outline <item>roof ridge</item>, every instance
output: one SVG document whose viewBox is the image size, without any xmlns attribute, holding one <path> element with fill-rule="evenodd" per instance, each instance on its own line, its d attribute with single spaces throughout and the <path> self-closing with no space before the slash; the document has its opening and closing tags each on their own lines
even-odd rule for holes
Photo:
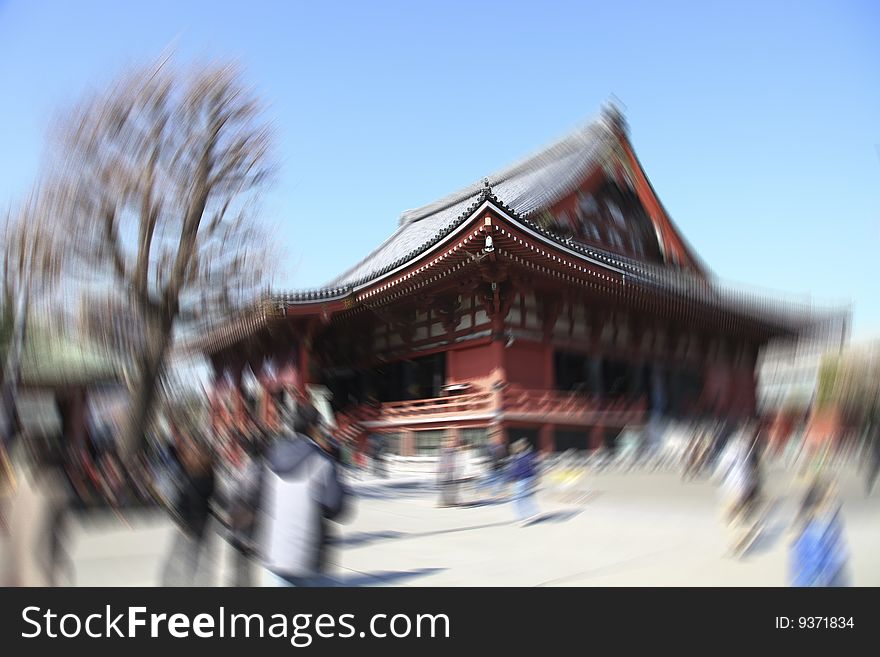
<svg viewBox="0 0 880 657">
<path fill-rule="evenodd" d="M 493 186 L 547 164 L 547 160 L 555 160 L 574 153 L 586 142 L 592 142 L 597 136 L 597 130 L 611 131 L 608 120 L 604 113 L 599 116 L 583 123 L 560 138 L 486 177 Z M 399 225 L 401 227 L 420 220 L 460 203 L 476 195 L 479 191 L 480 181 L 469 184 L 437 200 L 417 208 L 404 211 L 400 216 Z"/>
<path fill-rule="evenodd" d="M 603 151 L 611 147 L 621 131 L 619 125 L 622 119 L 605 108 L 595 117 L 582 123 L 576 128 L 548 145 L 484 178 L 508 204 L 524 216 L 555 201 L 562 192 L 569 193 L 592 165 L 598 162 Z M 392 260 L 399 265 L 401 246 L 408 251 L 407 257 L 419 252 L 426 242 L 431 242 L 437 234 L 456 222 L 469 206 L 482 200 L 479 180 L 420 208 L 405 211 L 393 233 L 356 263 L 326 283 L 324 288 L 355 286 L 388 270 Z M 380 262 L 369 265 L 381 253 Z M 540 190 L 533 179 L 540 179 Z M 565 172 L 558 171 L 561 165 Z"/>
<path fill-rule="evenodd" d="M 342 280 L 351 272 L 370 259 L 375 252 L 379 250 L 401 231 L 404 227 L 400 226 L 391 237 L 360 262 L 326 285 L 320 288 L 316 288 L 317 291 L 331 289 L 339 291 L 351 290 L 398 267 L 424 251 L 458 227 L 472 215 L 485 199 L 499 202 L 492 192 L 491 186 L 487 182 L 482 189 L 475 194 L 475 200 L 471 203 L 450 223 L 434 232 L 430 237 L 401 257 L 379 269 L 372 271 L 352 282 L 341 284 L 337 282 Z"/>
</svg>

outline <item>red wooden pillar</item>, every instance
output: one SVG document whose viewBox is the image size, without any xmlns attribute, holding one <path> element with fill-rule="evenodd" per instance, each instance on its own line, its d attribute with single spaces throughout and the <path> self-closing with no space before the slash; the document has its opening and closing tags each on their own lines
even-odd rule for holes
<svg viewBox="0 0 880 657">
<path fill-rule="evenodd" d="M 307 390 L 307 386 L 310 382 L 310 361 L 311 339 L 308 337 L 299 342 L 298 348 L 297 379 L 297 390 L 304 400 L 308 398 Z"/>
<path fill-rule="evenodd" d="M 309 401 L 308 386 L 312 381 L 311 373 L 312 361 L 314 357 L 313 350 L 313 341 L 316 331 L 316 320 L 309 320 L 302 329 L 302 333 L 297 345 L 296 353 L 297 357 L 297 372 L 298 376 L 297 391 L 303 401 Z"/>
<path fill-rule="evenodd" d="M 74 387 L 69 389 L 67 402 L 65 410 L 66 418 L 62 418 L 62 422 L 65 438 L 70 445 L 81 445 L 85 444 L 86 431 L 86 407 L 87 403 L 86 390 L 82 387 Z"/>
<path fill-rule="evenodd" d="M 400 444 L 401 456 L 414 456 L 416 451 L 415 439 L 415 432 L 411 430 L 402 431 Z"/>
<path fill-rule="evenodd" d="M 492 383 L 502 385 L 506 383 L 506 372 L 504 364 L 505 355 L 505 342 L 500 340 L 496 340 L 491 343 L 491 358 L 492 362 L 490 371 Z"/>
<path fill-rule="evenodd" d="M 232 405 L 233 409 L 232 414 L 232 422 L 235 427 L 240 430 L 244 430 L 246 425 L 246 410 L 242 390 L 243 366 L 237 366 L 231 370 L 231 387 Z"/>
<path fill-rule="evenodd" d="M 282 391 L 290 395 L 299 390 L 300 383 L 299 362 L 298 364 L 299 353 L 299 349 L 298 345 L 287 345 L 280 353 L 277 361 L 278 365 L 275 380 L 275 387 L 276 391 Z M 280 422 L 280 412 L 277 413 Z M 280 411 L 280 408 L 275 411 Z"/>
<path fill-rule="evenodd" d="M 266 427 L 270 426 L 272 400 L 270 391 L 271 385 L 271 380 L 266 361 L 262 361 L 258 367 L 258 371 L 255 372 L 258 383 L 260 398 L 257 406 L 256 419 L 257 423 L 261 426 Z"/>
<path fill-rule="evenodd" d="M 604 444 L 605 426 L 597 425 L 592 428 L 590 435 L 590 449 L 596 449 L 601 448 Z"/>
<path fill-rule="evenodd" d="M 539 430 L 539 448 L 542 453 L 547 454 L 553 453 L 555 450 L 554 425 L 550 424 L 542 424 Z"/>
<path fill-rule="evenodd" d="M 219 403 L 219 392 L 217 388 L 217 380 L 213 379 L 209 385 L 208 391 L 209 413 L 209 422 L 213 434 L 217 435 L 221 426 Z"/>
<path fill-rule="evenodd" d="M 266 411 L 265 424 L 267 428 L 274 430 L 280 429 L 280 414 L 275 394 L 279 391 L 275 380 L 269 382 L 266 391 Z"/>
<path fill-rule="evenodd" d="M 490 435 L 493 436 L 493 440 L 506 447 L 509 447 L 509 433 L 506 426 L 502 423 L 497 423 L 490 426 L 489 429 Z"/>
</svg>

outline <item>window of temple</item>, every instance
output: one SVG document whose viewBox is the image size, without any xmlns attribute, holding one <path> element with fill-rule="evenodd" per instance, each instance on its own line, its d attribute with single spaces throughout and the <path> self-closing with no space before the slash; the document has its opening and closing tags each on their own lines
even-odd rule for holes
<svg viewBox="0 0 880 657">
<path fill-rule="evenodd" d="M 488 443 L 488 431 L 484 428 L 467 428 L 459 430 L 459 437 L 462 445 L 466 445 L 480 448 L 485 447 Z"/>
<path fill-rule="evenodd" d="M 373 370 L 368 377 L 375 386 L 377 395 L 380 401 L 400 401 L 438 397 L 445 382 L 445 351 L 428 356 L 382 364 Z"/>
<path fill-rule="evenodd" d="M 586 219 L 594 219 L 598 213 L 598 205 L 595 199 L 592 195 L 586 195 L 580 192 L 578 194 L 578 203 L 579 217 L 582 221 Z"/>
<path fill-rule="evenodd" d="M 602 392 L 603 396 L 612 397 L 627 397 L 631 395 L 636 387 L 637 379 L 640 375 L 636 371 L 636 366 L 625 361 L 607 359 L 602 362 Z"/>
<path fill-rule="evenodd" d="M 415 454 L 418 456 L 438 456 L 447 433 L 443 430 L 428 430 L 415 432 Z"/>
<path fill-rule="evenodd" d="M 580 218 L 598 226 L 598 230 L 584 228 L 584 235 L 589 238 L 596 239 L 591 233 L 598 232 L 598 239 L 609 248 L 618 252 L 662 261 L 662 248 L 657 240 L 654 227 L 649 216 L 633 191 L 620 188 L 616 183 L 609 181 L 601 186 L 587 202 L 586 197 L 579 202 Z"/>
<path fill-rule="evenodd" d="M 589 364 L 589 356 L 581 353 L 558 351 L 554 353 L 554 368 L 555 386 L 557 390 L 587 392 L 592 391 Z"/>
<path fill-rule="evenodd" d="M 403 442 L 401 434 L 397 433 L 390 433 L 383 436 L 384 445 L 389 454 L 401 455 L 403 448 Z"/>
<path fill-rule="evenodd" d="M 580 229 L 586 238 L 594 240 L 599 240 L 600 236 L 596 226 L 599 220 L 599 210 L 598 205 L 595 199 L 592 195 L 585 195 L 579 191 L 578 196 L 578 202 L 576 211 L 577 219 Z"/>
<path fill-rule="evenodd" d="M 607 204 L 608 211 L 614 221 L 619 228 L 623 230 L 627 230 L 627 223 L 621 210 L 614 201 L 609 201 Z"/>
</svg>

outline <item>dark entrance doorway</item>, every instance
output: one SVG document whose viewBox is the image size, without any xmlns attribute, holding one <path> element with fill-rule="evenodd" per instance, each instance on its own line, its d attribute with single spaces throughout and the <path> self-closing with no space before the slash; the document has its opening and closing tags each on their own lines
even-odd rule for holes
<svg viewBox="0 0 880 657">
<path fill-rule="evenodd" d="M 507 431 L 508 444 L 512 444 L 519 439 L 526 439 L 534 450 L 539 450 L 539 430 L 536 428 L 529 428 L 509 427 Z"/>
<path fill-rule="evenodd" d="M 554 432 L 555 446 L 555 451 L 560 452 L 571 450 L 585 451 L 588 447 L 588 435 L 585 431 L 562 430 L 557 430 Z"/>
</svg>

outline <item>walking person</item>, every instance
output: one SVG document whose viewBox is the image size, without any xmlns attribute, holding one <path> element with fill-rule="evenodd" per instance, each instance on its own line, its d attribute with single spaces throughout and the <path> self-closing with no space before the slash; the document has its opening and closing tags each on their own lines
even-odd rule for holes
<svg viewBox="0 0 880 657">
<path fill-rule="evenodd" d="M 370 438 L 371 459 L 373 471 L 373 475 L 380 478 L 385 478 L 387 475 L 385 459 L 386 453 L 384 437 L 378 434 L 373 434 Z"/>
<path fill-rule="evenodd" d="M 34 435 L 19 437 L 13 446 L 9 474 L 6 554 L 3 559 L 0 583 L 6 586 L 45 587 L 72 583 L 73 575 L 72 563 L 65 549 L 67 521 L 72 503 L 72 490 L 63 471 L 63 456 L 57 436 Z"/>
<path fill-rule="evenodd" d="M 161 581 L 163 586 L 205 586 L 210 584 L 210 557 L 208 553 L 208 531 L 211 513 L 211 503 L 215 489 L 214 459 L 211 450 L 199 437 L 181 446 L 180 455 L 183 468 L 182 478 L 172 511 L 178 530 L 162 570 Z"/>
<path fill-rule="evenodd" d="M 458 505 L 458 482 L 460 469 L 458 447 L 454 437 L 446 437 L 441 449 L 438 462 L 438 484 L 440 491 L 440 496 L 437 507 L 449 507 Z"/>
<path fill-rule="evenodd" d="M 795 536 L 790 549 L 789 581 L 792 586 L 803 587 L 848 586 L 847 562 L 848 554 L 844 536 L 842 511 L 833 484 L 817 476 L 807 490 L 794 525 Z"/>
<path fill-rule="evenodd" d="M 533 448 L 524 437 L 514 442 L 513 449 L 514 453 L 510 476 L 514 484 L 514 502 L 517 517 L 522 526 L 526 526 L 538 516 L 539 510 L 535 500 L 535 495 L 538 477 L 536 459 Z"/>
<path fill-rule="evenodd" d="M 724 497 L 723 513 L 726 521 L 733 531 L 731 554 L 738 557 L 750 548 L 760 531 L 760 521 L 758 511 L 762 491 L 761 487 L 760 448 L 758 437 L 751 423 L 746 423 L 736 435 L 729 441 L 719 459 L 718 472 L 722 479 L 722 489 Z"/>
<path fill-rule="evenodd" d="M 238 443 L 234 459 L 231 464 L 230 481 L 227 504 L 229 542 L 232 549 L 232 566 L 229 585 L 239 587 L 255 586 L 254 539 L 262 459 L 262 440 L 260 436 L 255 436 L 248 439 L 238 436 Z"/>
<path fill-rule="evenodd" d="M 334 586 L 336 581 L 327 573 L 330 521 L 341 520 L 347 496 L 340 480 L 337 461 L 329 454 L 331 446 L 322 426 L 319 412 L 312 405 L 300 405 L 293 421 L 267 450 L 265 464 L 261 471 L 260 511 L 258 532 L 263 564 L 275 577 L 279 586 Z"/>
<path fill-rule="evenodd" d="M 356 473 L 355 451 L 351 439 L 345 437 L 339 438 L 340 450 L 340 461 L 344 471 L 349 476 L 354 477 Z"/>
<path fill-rule="evenodd" d="M 501 493 L 504 482 L 505 467 L 508 454 L 504 439 L 503 433 L 497 432 L 493 434 L 487 447 L 488 465 L 488 471 L 483 486 L 489 489 L 490 496 L 493 501 L 497 499 Z"/>
</svg>

